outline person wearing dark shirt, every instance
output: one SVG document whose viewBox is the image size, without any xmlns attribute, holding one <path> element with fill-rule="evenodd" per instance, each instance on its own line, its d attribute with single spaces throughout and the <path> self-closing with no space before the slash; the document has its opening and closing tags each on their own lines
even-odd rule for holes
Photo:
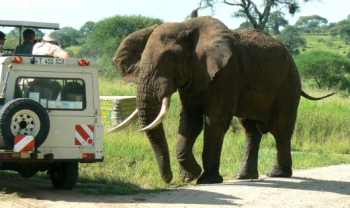
<svg viewBox="0 0 350 208">
<path fill-rule="evenodd" d="M 35 41 L 35 32 L 31 29 L 25 29 L 23 33 L 23 43 L 20 45 L 16 47 L 15 54 L 24 55 L 32 55 L 32 51 Z"/>
</svg>

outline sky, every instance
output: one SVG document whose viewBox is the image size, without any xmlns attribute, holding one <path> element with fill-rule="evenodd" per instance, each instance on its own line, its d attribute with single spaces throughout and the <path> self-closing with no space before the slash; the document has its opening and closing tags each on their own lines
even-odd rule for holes
<svg viewBox="0 0 350 208">
<path fill-rule="evenodd" d="M 167 22 L 175 22 L 184 20 L 189 15 L 192 10 L 198 6 L 200 0 L 1 0 L 1 5 L 0 20 L 23 20 L 28 21 L 51 22 L 59 23 L 61 27 L 70 26 L 79 29 L 86 21 L 98 21 L 116 15 L 141 15 L 151 17 L 159 18 Z M 287 16 L 290 22 L 293 23 L 301 16 L 317 14 L 326 18 L 331 22 L 335 22 L 346 18 L 350 13 L 350 0 L 314 0 L 301 6 L 301 11 L 293 17 Z M 232 7 L 222 4 L 216 6 L 214 13 L 209 9 L 199 11 L 200 16 L 208 15 L 212 15 L 222 21 L 231 28 L 237 27 L 242 21 L 242 19 L 232 18 Z"/>
</svg>

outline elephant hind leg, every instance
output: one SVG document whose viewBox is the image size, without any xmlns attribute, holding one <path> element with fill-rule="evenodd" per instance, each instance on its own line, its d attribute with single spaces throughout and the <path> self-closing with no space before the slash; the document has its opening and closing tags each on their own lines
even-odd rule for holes
<svg viewBox="0 0 350 208">
<path fill-rule="evenodd" d="M 292 166 L 291 145 L 291 141 L 296 119 L 296 110 L 295 112 L 286 114 L 282 116 L 274 126 L 274 128 L 271 132 L 275 138 L 277 151 L 277 158 L 273 169 L 269 175 L 271 177 L 292 177 Z"/>
<path fill-rule="evenodd" d="M 259 130 L 257 126 L 258 122 L 252 120 L 246 119 L 240 119 L 240 121 L 245 130 L 246 140 L 246 150 L 244 158 L 242 162 L 241 168 L 237 177 L 239 179 L 254 179 L 258 178 L 259 174 L 258 173 L 258 155 L 260 143 L 262 137 L 262 133 Z"/>
</svg>

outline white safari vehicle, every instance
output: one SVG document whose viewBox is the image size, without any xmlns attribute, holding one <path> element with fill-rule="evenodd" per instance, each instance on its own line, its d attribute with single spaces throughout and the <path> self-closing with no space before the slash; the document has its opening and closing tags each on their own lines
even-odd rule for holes
<svg viewBox="0 0 350 208">
<path fill-rule="evenodd" d="M 55 189 L 72 189 L 78 179 L 78 164 L 103 161 L 103 126 L 101 121 L 97 74 L 96 70 L 90 65 L 89 61 L 81 59 L 65 59 L 43 56 L 19 56 L 14 54 L 13 49 L 5 49 L 7 54 L 0 56 L 0 169 L 17 171 L 22 177 L 31 177 L 39 171 L 47 171 Z M 0 21 L 0 29 L 10 27 L 19 28 L 20 32 L 24 28 L 43 29 L 58 29 L 58 24 L 15 21 Z"/>
</svg>

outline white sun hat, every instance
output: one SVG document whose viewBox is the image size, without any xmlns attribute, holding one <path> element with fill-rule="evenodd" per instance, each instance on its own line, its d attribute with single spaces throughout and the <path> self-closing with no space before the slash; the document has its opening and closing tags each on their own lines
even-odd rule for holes
<svg viewBox="0 0 350 208">
<path fill-rule="evenodd" d="M 42 39 L 43 41 L 52 42 L 56 42 L 56 39 L 53 38 L 51 33 L 48 33 L 44 35 Z"/>
</svg>

